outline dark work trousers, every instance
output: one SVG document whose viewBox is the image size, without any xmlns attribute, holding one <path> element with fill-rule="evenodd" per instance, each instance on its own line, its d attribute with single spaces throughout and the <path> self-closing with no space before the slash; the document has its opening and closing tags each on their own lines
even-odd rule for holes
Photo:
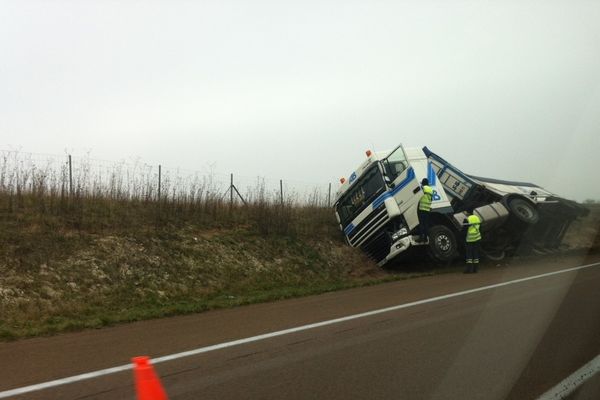
<svg viewBox="0 0 600 400">
<path fill-rule="evenodd" d="M 472 273 L 476 273 L 478 269 L 479 262 L 480 244 L 479 240 L 474 242 L 466 242 L 466 262 L 467 266 L 465 272 Z"/>
<path fill-rule="evenodd" d="M 429 231 L 430 223 L 430 212 L 419 210 L 418 209 L 419 229 L 420 240 L 424 241 L 428 238 L 427 237 Z"/>
</svg>

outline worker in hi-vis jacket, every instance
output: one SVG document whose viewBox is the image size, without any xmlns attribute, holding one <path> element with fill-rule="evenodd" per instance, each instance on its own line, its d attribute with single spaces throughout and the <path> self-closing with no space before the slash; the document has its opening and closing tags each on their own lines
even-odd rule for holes
<svg viewBox="0 0 600 400">
<path fill-rule="evenodd" d="M 477 273 L 478 271 L 480 247 L 480 242 L 482 238 L 480 230 L 481 224 L 480 218 L 476 215 L 474 215 L 472 209 L 467 212 L 469 213 L 468 217 L 464 220 L 464 224 L 467 230 L 466 235 L 466 266 L 465 273 Z"/>
<path fill-rule="evenodd" d="M 430 216 L 432 204 L 433 196 L 433 189 L 429 186 L 429 182 L 427 178 L 423 178 L 421 182 L 422 189 L 423 193 L 419 201 L 418 208 L 419 230 L 420 237 L 419 241 L 423 242 L 427 241 L 428 232 L 430 223 Z"/>
</svg>

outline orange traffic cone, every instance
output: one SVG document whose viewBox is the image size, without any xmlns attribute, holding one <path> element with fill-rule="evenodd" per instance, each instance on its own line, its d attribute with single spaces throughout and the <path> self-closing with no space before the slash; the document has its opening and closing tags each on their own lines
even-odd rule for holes
<svg viewBox="0 0 600 400">
<path fill-rule="evenodd" d="M 150 363 L 149 357 L 145 356 L 133 357 L 132 361 L 134 364 L 134 377 L 137 396 L 137 400 L 169 400 L 154 369 Z"/>
</svg>

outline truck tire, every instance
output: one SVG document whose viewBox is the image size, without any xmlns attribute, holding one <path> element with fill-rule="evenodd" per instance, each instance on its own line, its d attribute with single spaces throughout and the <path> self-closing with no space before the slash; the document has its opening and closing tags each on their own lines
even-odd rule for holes
<svg viewBox="0 0 600 400">
<path fill-rule="evenodd" d="M 443 262 L 451 261 L 458 255 L 456 235 L 453 230 L 443 225 L 435 225 L 429 229 L 428 235 L 429 241 L 428 252 L 431 258 L 436 261 Z"/>
<path fill-rule="evenodd" d="M 511 214 L 515 216 L 518 220 L 527 224 L 533 225 L 539 221 L 539 213 L 534 204 L 522 198 L 516 197 L 507 199 L 507 206 Z"/>
</svg>

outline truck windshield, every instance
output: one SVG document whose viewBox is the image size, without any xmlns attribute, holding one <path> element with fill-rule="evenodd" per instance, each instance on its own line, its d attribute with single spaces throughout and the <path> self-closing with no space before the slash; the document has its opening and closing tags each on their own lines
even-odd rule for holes
<svg viewBox="0 0 600 400">
<path fill-rule="evenodd" d="M 357 182 L 353 186 L 340 200 L 337 206 L 337 211 L 341 221 L 344 226 L 351 222 L 354 217 L 359 213 L 368 205 L 381 193 L 385 190 L 385 185 L 380 170 L 375 166 L 361 176 Z"/>
<path fill-rule="evenodd" d="M 402 147 L 400 146 L 394 150 L 387 158 L 383 160 L 383 164 L 385 169 L 386 176 L 388 177 L 390 181 L 394 181 L 402 172 L 408 168 L 408 163 Z"/>
</svg>

